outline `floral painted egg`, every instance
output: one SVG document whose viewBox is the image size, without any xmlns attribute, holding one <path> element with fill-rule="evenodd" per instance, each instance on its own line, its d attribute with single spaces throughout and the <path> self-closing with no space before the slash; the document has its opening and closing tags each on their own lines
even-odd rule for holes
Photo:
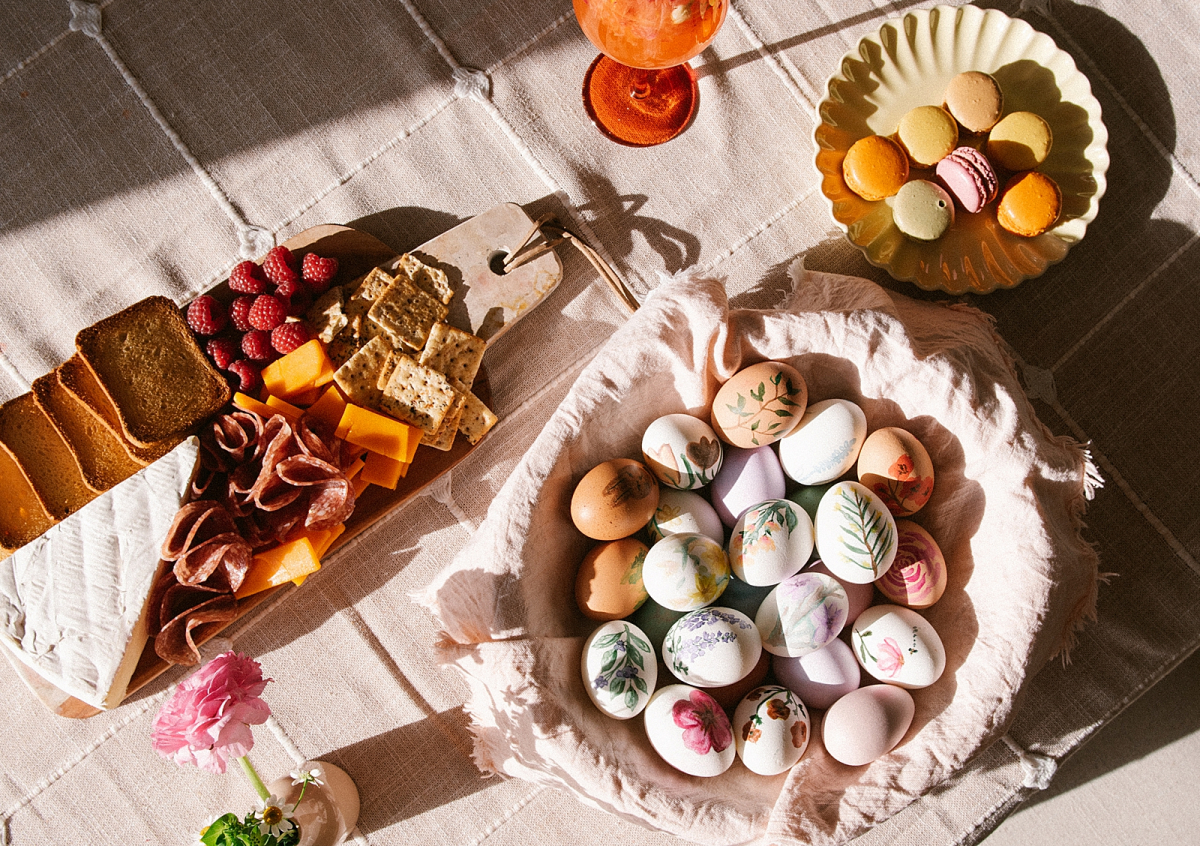
<svg viewBox="0 0 1200 846">
<path fill-rule="evenodd" d="M 650 548 L 643 565 L 643 583 L 650 597 L 666 608 L 679 611 L 690 611 L 713 603 L 725 589 L 729 581 L 730 573 L 727 555 L 722 547 L 709 537 L 695 533 L 676 533 L 665 537 Z"/>
<path fill-rule="evenodd" d="M 668 668 L 680 681 L 698 687 L 717 687 L 733 684 L 748 675 L 759 661 L 762 651 L 761 639 L 754 623 L 748 616 L 734 609 L 722 607 L 706 607 L 685 614 L 668 631 L 663 644 L 663 659 Z"/>
<path fill-rule="evenodd" d="M 648 597 L 642 581 L 642 570 L 648 547 L 636 538 L 624 538 L 618 540 L 599 543 L 588 552 L 578 569 L 575 593 L 578 606 L 586 617 L 602 621 L 622 619 L 633 613 Z"/>
<path fill-rule="evenodd" d="M 585 688 L 589 697 L 600 711 L 617 719 L 630 719 L 644 710 L 655 690 L 658 673 L 657 659 L 649 640 L 641 629 L 625 621 L 611 621 L 600 626 L 585 640 L 581 661 L 581 670 Z"/>
<path fill-rule="evenodd" d="M 908 689 L 924 688 L 936 682 L 945 669 L 946 657 L 943 643 L 933 626 L 921 615 L 910 609 L 894 605 L 878 605 L 866 610 L 852 626 L 851 645 L 860 664 L 870 675 L 879 680 Z"/>
<path fill-rule="evenodd" d="M 936 541 L 924 528 L 909 520 L 898 519 L 896 523 L 898 540 L 896 557 L 891 567 L 875 584 L 884 595 L 893 603 L 916 609 L 929 608 L 942 597 L 947 585 L 947 573 L 945 559 Z"/>
<path fill-rule="evenodd" d="M 845 590 L 834 578 L 816 573 L 803 572 L 786 579 L 773 589 L 763 602 L 755 618 L 764 649 L 774 655 L 793 657 L 819 650 L 835 638 L 845 625 L 849 605 Z"/>
<path fill-rule="evenodd" d="M 664 686 L 656 691 L 644 713 L 645 730 L 651 745 L 667 764 L 687 774 L 702 777 L 715 777 L 729 769 L 737 756 L 731 724 L 725 712 L 713 697 L 703 690 L 684 684 Z"/>
<path fill-rule="evenodd" d="M 860 482 L 878 495 L 895 517 L 909 516 L 921 509 L 931 496 L 934 485 L 934 470 L 932 461 L 924 446 L 909 431 L 896 427 L 883 427 L 872 432 L 865 440 L 858 456 L 857 476 Z"/>
<path fill-rule="evenodd" d="M 772 444 L 794 429 L 804 413 L 807 403 L 808 390 L 803 376 L 789 365 L 776 361 L 767 361 L 750 366 L 738 372 L 720 388 L 713 401 L 711 411 L 712 427 L 724 441 L 736 447 L 750 448 Z"/>
<path fill-rule="evenodd" d="M 618 458 L 603 462 L 590 470 L 579 482 L 573 493 L 570 505 L 570 513 L 575 526 L 585 535 L 596 540 L 614 540 L 630 536 L 642 528 L 656 512 L 659 496 L 659 487 L 656 479 L 642 462 L 626 458 Z"/>
<path fill-rule="evenodd" d="M 713 505 L 725 526 L 732 527 L 744 511 L 757 503 L 772 499 L 783 499 L 786 491 L 786 480 L 773 447 L 765 446 L 752 449 L 742 449 L 731 447 L 727 450 L 722 468 L 712 483 L 710 493 Z"/>
<path fill-rule="evenodd" d="M 809 571 L 824 574 L 836 579 L 846 592 L 849 602 L 849 610 L 847 620 L 847 625 L 851 624 L 861 613 L 875 602 L 875 583 L 854 583 L 847 580 L 839 579 L 820 559 L 816 559 L 806 570 Z"/>
<path fill-rule="evenodd" d="M 793 691 L 812 708 L 826 709 L 843 696 L 859 687 L 862 679 L 861 669 L 849 645 L 842 638 L 835 638 L 821 649 L 798 657 L 772 656 L 772 667 L 776 680 Z"/>
<path fill-rule="evenodd" d="M 847 481 L 837 483 L 827 491 L 819 504 L 815 524 L 817 550 L 822 562 L 838 579 L 860 584 L 871 583 L 886 573 L 895 559 L 897 538 L 895 520 L 880 499 L 860 483 Z"/>
<path fill-rule="evenodd" d="M 658 508 L 646 526 L 647 531 L 654 541 L 660 540 L 668 534 L 686 532 L 703 534 L 724 545 L 725 527 L 716 511 L 708 500 L 694 492 L 665 488 L 661 490 Z"/>
<path fill-rule="evenodd" d="M 777 685 L 765 685 L 752 690 L 737 706 L 732 723 L 734 729 L 737 754 L 747 768 L 760 775 L 776 775 L 786 771 L 799 762 L 808 746 L 811 729 L 811 720 L 805 704 L 791 690 Z"/>
<path fill-rule="evenodd" d="M 681 490 L 694 490 L 711 482 L 720 468 L 723 456 L 723 446 L 712 428 L 702 420 L 683 413 L 675 413 L 660 417 L 651 423 L 643 435 L 641 446 L 644 461 L 660 482 L 670 488 Z"/>
<path fill-rule="evenodd" d="M 786 499 L 773 499 L 754 505 L 743 513 L 733 528 L 729 546 L 729 557 L 732 570 L 739 579 L 751 585 L 774 585 L 800 571 L 808 561 L 814 547 L 814 533 L 812 521 L 801 507 Z"/>
<path fill-rule="evenodd" d="M 836 760 L 849 766 L 860 766 L 870 763 L 895 748 L 901 741 L 911 725 L 915 712 L 915 703 L 911 694 L 899 687 L 884 684 L 866 686 L 847 694 L 835 702 L 827 711 L 822 722 L 822 739 L 827 752 Z"/>
<path fill-rule="evenodd" d="M 800 485 L 818 485 L 835 480 L 853 467 L 867 434 L 866 416 L 859 406 L 848 400 L 834 398 L 809 405 L 798 426 L 779 442 L 779 458 L 785 474 Z"/>
</svg>

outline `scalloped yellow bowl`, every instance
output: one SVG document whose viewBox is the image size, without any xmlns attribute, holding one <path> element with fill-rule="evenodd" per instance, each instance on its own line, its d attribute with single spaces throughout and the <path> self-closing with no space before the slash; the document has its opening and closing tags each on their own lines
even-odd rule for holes
<svg viewBox="0 0 1200 846">
<path fill-rule="evenodd" d="M 833 219 L 872 264 L 887 270 L 892 277 L 930 291 L 988 293 L 1040 275 L 1083 238 L 1106 188 L 1108 134 L 1088 80 L 1050 37 L 999 11 L 968 6 L 940 7 L 910 12 L 886 23 L 842 58 L 839 70 L 826 81 L 827 96 L 817 105 L 815 162 Z M 1006 113 L 1021 110 L 1039 113 L 1051 126 L 1054 144 L 1048 158 L 1038 169 L 1055 179 L 1064 195 L 1061 217 L 1052 229 L 1032 239 L 1015 235 L 998 226 L 995 200 L 976 215 L 958 210 L 952 229 L 935 242 L 918 242 L 904 236 L 893 223 L 890 199 L 870 203 L 849 190 L 842 175 L 842 162 L 849 147 L 864 135 L 893 135 L 901 117 L 916 105 L 942 105 L 942 94 L 951 78 L 965 70 L 982 70 L 996 78 L 1004 93 Z M 932 179 L 932 170 L 913 169 L 910 178 Z"/>
</svg>

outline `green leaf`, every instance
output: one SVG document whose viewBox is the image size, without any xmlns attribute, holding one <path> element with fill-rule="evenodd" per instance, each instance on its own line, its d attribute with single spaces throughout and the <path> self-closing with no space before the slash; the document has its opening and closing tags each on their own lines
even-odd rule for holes
<svg viewBox="0 0 1200 846">
<path fill-rule="evenodd" d="M 615 649 L 606 653 L 601 668 L 601 673 L 604 674 L 610 672 L 615 666 L 617 659 L 617 653 Z"/>
<path fill-rule="evenodd" d="M 640 650 L 647 653 L 651 651 L 651 647 L 647 642 L 631 632 L 629 632 L 629 641 Z"/>
<path fill-rule="evenodd" d="M 613 633 L 596 639 L 593 643 L 593 647 L 603 647 L 615 644 L 620 638 L 620 633 Z"/>
<path fill-rule="evenodd" d="M 792 412 L 782 409 L 774 409 L 773 412 L 776 416 L 781 417 L 790 418 L 794 416 Z"/>
<path fill-rule="evenodd" d="M 632 681 L 637 690 L 644 694 L 648 693 L 648 688 L 646 682 L 640 677 L 635 677 Z"/>
<path fill-rule="evenodd" d="M 766 385 L 761 381 L 757 386 L 757 390 L 751 390 L 750 394 L 753 399 L 760 403 L 762 403 L 765 396 Z"/>
<path fill-rule="evenodd" d="M 624 692 L 626 688 L 626 679 L 615 679 L 610 686 L 610 691 L 614 694 L 619 694 Z"/>
<path fill-rule="evenodd" d="M 636 691 L 631 689 L 626 693 L 625 700 L 625 704 L 628 709 L 632 710 L 637 706 L 638 698 Z"/>
<path fill-rule="evenodd" d="M 778 386 L 783 378 L 784 374 L 781 370 L 770 377 L 770 381 L 773 385 Z"/>
<path fill-rule="evenodd" d="M 640 652 L 636 649 L 628 649 L 626 653 L 632 663 L 640 669 L 644 669 L 644 660 Z"/>
</svg>

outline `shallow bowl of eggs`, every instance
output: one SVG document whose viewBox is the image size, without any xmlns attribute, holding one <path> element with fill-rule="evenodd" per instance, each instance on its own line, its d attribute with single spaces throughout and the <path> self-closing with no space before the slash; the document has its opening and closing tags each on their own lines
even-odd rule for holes
<svg viewBox="0 0 1200 846">
<path fill-rule="evenodd" d="M 1041 275 L 1082 239 L 1106 189 L 1108 134 L 1088 80 L 1050 37 L 995 9 L 939 7 L 911 12 L 889 21 L 846 54 L 826 84 L 826 95 L 817 108 L 815 163 L 833 220 L 870 263 L 922 289 L 958 295 L 1006 289 Z M 902 120 L 921 107 L 944 107 L 958 131 L 952 149 L 968 148 L 989 161 L 991 173 L 983 187 L 982 209 L 958 192 L 936 161 L 914 157 L 898 135 Z M 853 190 L 846 174 L 848 154 L 857 141 L 879 138 L 874 147 L 898 147 L 907 160 L 885 196 Z M 990 78 L 998 92 L 994 126 L 974 125 L 947 101 L 949 88 L 963 74 Z M 1010 209 L 1019 202 L 1016 185 L 1024 180 L 1057 193 L 1047 226 L 1034 234 L 1012 225 Z M 1033 162 L 1006 161 L 998 135 L 1022 118 L 1047 127 L 1050 141 Z M 943 225 L 931 232 L 898 225 L 897 203 L 949 201 Z"/>
</svg>

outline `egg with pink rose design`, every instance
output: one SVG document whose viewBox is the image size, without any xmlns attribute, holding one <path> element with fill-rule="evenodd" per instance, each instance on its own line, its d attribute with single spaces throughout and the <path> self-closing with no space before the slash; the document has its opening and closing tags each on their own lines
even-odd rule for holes
<svg viewBox="0 0 1200 846">
<path fill-rule="evenodd" d="M 732 726 L 723 708 L 709 693 L 688 685 L 676 684 L 663 687 L 654 693 L 643 714 L 646 733 L 652 747 L 667 764 L 687 774 L 702 777 L 715 777 L 730 769 L 737 755 Z"/>
<path fill-rule="evenodd" d="M 897 535 L 897 551 L 892 566 L 873 584 L 893 603 L 916 609 L 929 608 L 942 597 L 947 585 L 947 572 L 945 559 L 936 541 L 924 528 L 909 520 L 897 519 L 896 523 Z"/>
<path fill-rule="evenodd" d="M 851 627 L 851 645 L 859 664 L 875 679 L 910 690 L 928 687 L 940 678 L 946 666 L 946 655 L 943 643 L 931 623 L 914 610 L 900 606 L 886 604 L 871 607 L 862 613 Z"/>
</svg>

